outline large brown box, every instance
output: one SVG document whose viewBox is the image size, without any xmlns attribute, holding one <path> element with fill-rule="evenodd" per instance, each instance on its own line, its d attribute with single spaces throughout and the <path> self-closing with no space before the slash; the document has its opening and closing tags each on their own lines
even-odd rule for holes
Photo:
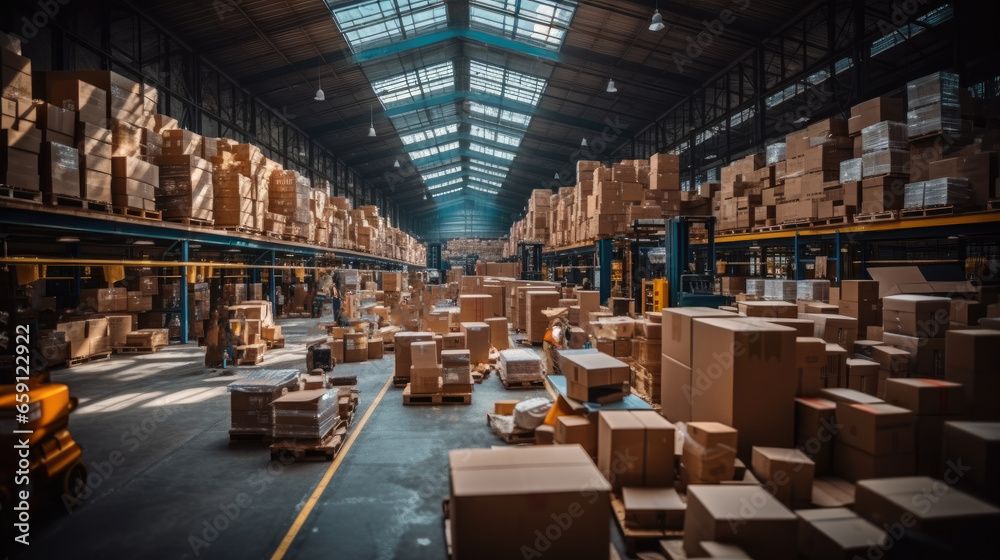
<svg viewBox="0 0 1000 560">
<path fill-rule="evenodd" d="M 81 194 L 80 183 L 80 170 L 79 151 L 75 148 L 51 142 L 46 142 L 41 145 L 40 161 L 41 191 L 48 193 L 78 198 Z"/>
<path fill-rule="evenodd" d="M 1000 375 L 997 375 L 997 350 L 1000 346 L 1000 330 L 983 329 L 973 330 L 949 330 L 946 336 L 946 344 L 944 376 L 948 381 L 960 383 L 964 388 L 966 406 L 971 420 L 1000 421 L 1000 406 L 996 406 L 1000 399 Z"/>
<path fill-rule="evenodd" d="M 586 354 L 566 355 L 562 356 L 563 373 L 569 381 L 588 387 L 595 387 L 626 383 L 629 379 L 630 370 L 628 365 L 621 361 L 606 354 L 598 352 Z"/>
<path fill-rule="evenodd" d="M 848 508 L 837 507 L 801 510 L 795 511 L 799 518 L 798 531 L 798 544 L 799 558 L 806 560 L 845 560 L 865 557 L 874 550 L 878 550 L 876 544 L 886 542 L 887 535 L 883 530 L 858 516 Z"/>
<path fill-rule="evenodd" d="M 554 432 L 554 442 L 561 444 L 580 444 L 590 456 L 597 456 L 597 428 L 596 423 L 590 420 L 586 415 L 563 415 L 557 419 Z"/>
<path fill-rule="evenodd" d="M 945 423 L 942 438 L 944 442 L 943 460 L 966 465 L 969 471 L 958 480 L 957 485 L 964 490 L 994 503 L 1000 502 L 1000 477 L 995 476 L 1000 468 L 1000 422 L 976 422 L 950 421 Z M 944 467 L 939 463 L 939 469 Z"/>
<path fill-rule="evenodd" d="M 410 375 L 410 368 L 412 364 L 411 357 L 411 343 L 418 342 L 433 341 L 433 333 L 427 332 L 397 332 L 394 337 L 395 350 L 394 371 L 394 376 L 408 378 Z"/>
<path fill-rule="evenodd" d="M 590 560 L 606 560 L 610 539 L 610 527 L 608 519 L 610 487 L 595 467 L 589 455 L 578 444 L 529 448 L 454 450 L 449 453 L 450 485 L 449 519 L 455 560 L 505 560 L 522 557 L 525 543 L 534 543 L 538 538 L 537 530 L 551 525 L 553 512 L 566 512 L 574 519 L 558 539 L 547 540 L 546 556 Z M 588 488 L 587 498 L 581 502 L 581 488 Z"/>
<path fill-rule="evenodd" d="M 713 308 L 701 307 L 664 308 L 662 316 L 662 350 L 663 354 L 672 358 L 682 365 L 690 367 L 692 351 L 692 323 L 694 319 L 705 317 L 736 317 L 734 313 Z"/>
<path fill-rule="evenodd" d="M 344 337 L 345 350 L 344 361 L 348 363 L 353 362 L 360 362 L 367 361 L 368 357 L 367 335 L 364 333 L 346 333 Z"/>
<path fill-rule="evenodd" d="M 772 489 L 776 498 L 785 505 L 791 508 L 798 507 L 808 507 L 812 501 L 812 489 L 815 473 L 815 463 L 799 449 L 789 448 L 753 447 L 752 472 L 763 483 L 765 488 Z"/>
<path fill-rule="evenodd" d="M 144 124 L 142 93 L 142 86 L 138 83 L 111 71 L 60 71 L 58 72 L 46 72 L 45 77 L 47 83 L 54 80 L 59 82 L 75 80 L 80 80 L 88 83 L 106 92 L 105 116 L 111 119 L 119 119 L 140 125 Z"/>
<path fill-rule="evenodd" d="M 857 404 L 837 403 L 836 422 L 844 427 L 835 434 L 837 441 L 873 455 L 883 455 L 909 453 L 914 452 L 914 419 L 911 411 L 885 403 Z"/>
<path fill-rule="evenodd" d="M 892 526 L 905 520 L 911 531 L 926 536 L 917 542 L 900 543 L 896 545 L 921 546 L 927 542 L 925 537 L 942 540 L 953 545 L 961 538 L 961 549 L 969 552 L 969 558 L 985 558 L 995 556 L 995 528 L 1000 525 L 1000 510 L 955 488 L 948 487 L 944 482 L 927 477 L 913 476 L 860 481 L 856 486 L 854 510 L 862 517 L 879 526 Z M 915 497 L 934 497 L 915 501 Z M 943 488 L 947 491 L 934 491 Z"/>
<path fill-rule="evenodd" d="M 684 549 L 689 559 L 706 555 L 701 543 L 711 541 L 737 545 L 753 558 L 766 558 L 770 560 L 793 560 L 797 557 L 795 547 L 788 544 L 795 542 L 797 521 L 795 514 L 779 502 L 769 492 L 757 485 L 694 485 L 688 487 L 688 499 L 684 525 Z M 752 516 L 747 514 L 746 504 L 754 504 Z"/>
<path fill-rule="evenodd" d="M 834 420 L 836 408 L 836 402 L 823 398 L 796 398 L 796 418 L 795 441 L 796 447 L 806 453 L 814 462 L 816 475 L 826 475 L 832 471 L 833 463 L 834 437 L 838 429 Z"/>
<path fill-rule="evenodd" d="M 62 77 L 62 73 L 46 73 L 45 78 L 47 101 L 64 109 L 77 111 L 77 117 L 81 123 L 88 123 L 105 129 L 108 125 L 107 108 L 107 91 L 79 79 L 67 77 Z"/>
<path fill-rule="evenodd" d="M 897 347 L 910 353 L 909 370 L 910 375 L 943 379 L 950 368 L 946 367 L 946 339 L 936 338 L 917 337 L 885 332 L 882 337 L 885 344 Z M 950 380 L 967 385 L 967 383 L 960 380 L 949 377 Z"/>
<path fill-rule="evenodd" d="M 466 345 L 470 352 L 470 358 L 473 364 L 485 363 L 489 361 L 489 356 L 491 336 L 491 328 L 486 322 L 463 322 L 461 325 L 461 332 L 466 336 Z"/>
<path fill-rule="evenodd" d="M 750 461 L 752 446 L 788 447 L 793 443 L 794 401 L 797 384 L 797 370 L 795 357 L 796 331 L 791 328 L 751 319 L 708 319 L 694 320 L 693 334 L 692 386 L 698 390 L 692 394 L 692 419 L 696 421 L 715 421 L 731 426 L 740 432 L 738 456 L 745 461 Z"/>
<path fill-rule="evenodd" d="M 925 338 L 940 338 L 944 337 L 950 322 L 950 314 L 951 302 L 949 298 L 906 294 L 900 294 L 883 297 L 883 332 Z"/>
</svg>

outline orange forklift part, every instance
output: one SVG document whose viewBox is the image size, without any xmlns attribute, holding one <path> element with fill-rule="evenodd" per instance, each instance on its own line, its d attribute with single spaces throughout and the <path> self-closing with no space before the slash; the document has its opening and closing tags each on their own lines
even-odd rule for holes
<svg viewBox="0 0 1000 560">
<path fill-rule="evenodd" d="M 32 388 L 25 394 L 29 396 L 27 417 L 28 421 L 24 423 L 17 422 L 13 429 L 34 431 L 29 436 L 29 445 L 33 445 L 44 439 L 51 437 L 60 430 L 64 430 L 68 425 L 69 414 L 74 407 L 69 392 L 68 386 L 63 384 L 47 384 Z M 0 412 L 6 418 L 16 419 L 17 402 L 16 385 L 1 385 L 0 390 Z"/>
</svg>

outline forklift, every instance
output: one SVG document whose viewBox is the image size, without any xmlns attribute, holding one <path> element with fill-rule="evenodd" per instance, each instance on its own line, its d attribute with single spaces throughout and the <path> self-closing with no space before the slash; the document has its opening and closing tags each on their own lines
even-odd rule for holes
<svg viewBox="0 0 1000 560">
<path fill-rule="evenodd" d="M 4 303 L 15 304 L 0 311 L 0 348 L 13 354 L 0 356 L 0 424 L 3 428 L 0 441 L 0 523 L 2 523 L 0 553 L 6 556 L 19 533 L 18 525 L 30 511 L 30 522 L 37 522 L 34 515 L 60 501 L 68 508 L 81 503 L 86 491 L 88 471 L 82 459 L 82 449 L 69 432 L 69 414 L 79 406 L 77 399 L 71 396 L 67 384 L 49 383 L 49 374 L 45 365 L 45 349 L 35 346 L 39 323 L 27 305 L 9 299 Z M 21 350 L 31 348 L 31 353 Z"/>
<path fill-rule="evenodd" d="M 718 307 L 733 304 L 733 297 L 715 292 L 715 247 L 714 240 L 715 218 L 711 216 L 677 216 L 666 221 L 664 244 L 665 248 L 665 270 L 668 289 L 668 307 Z"/>
</svg>

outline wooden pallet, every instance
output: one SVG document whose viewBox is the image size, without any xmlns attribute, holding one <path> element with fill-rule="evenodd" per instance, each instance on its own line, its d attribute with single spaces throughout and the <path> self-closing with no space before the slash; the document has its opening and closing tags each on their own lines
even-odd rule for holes
<svg viewBox="0 0 1000 560">
<path fill-rule="evenodd" d="M 42 194 L 40 191 L 0 185 L 0 198 L 8 199 L 26 203 L 36 203 L 40 204 L 42 200 Z"/>
<path fill-rule="evenodd" d="M 410 381 L 410 377 L 398 376 L 394 376 L 392 382 L 393 386 L 399 388 L 403 388 L 407 387 Z"/>
<path fill-rule="evenodd" d="M 765 232 L 780 231 L 783 225 L 767 225 L 765 226 L 755 226 L 753 229 L 754 232 Z"/>
<path fill-rule="evenodd" d="M 251 432 L 239 431 L 235 431 L 229 429 L 230 443 L 246 442 L 247 443 L 271 443 L 273 439 L 270 431 Z"/>
<path fill-rule="evenodd" d="M 129 207 L 113 206 L 113 213 L 119 215 L 150 220 L 153 221 L 162 221 L 162 213 L 159 211 L 155 211 Z"/>
<path fill-rule="evenodd" d="M 747 228 L 738 228 L 720 231 L 716 233 L 719 235 L 736 235 L 750 233 L 753 228 L 745 227 Z"/>
<path fill-rule="evenodd" d="M 69 207 L 98 212 L 107 213 L 112 213 L 112 203 L 89 200 L 81 198 L 58 194 L 46 193 L 43 197 L 44 202 L 48 205 Z"/>
<path fill-rule="evenodd" d="M 876 213 L 859 213 L 854 215 L 853 221 L 856 223 L 860 223 L 882 221 L 889 221 L 897 219 L 898 217 L 897 211 L 890 210 Z"/>
<path fill-rule="evenodd" d="M 285 348 L 285 340 L 283 336 L 282 338 L 275 340 L 266 340 L 264 341 L 268 349 Z"/>
<path fill-rule="evenodd" d="M 627 527 L 625 516 L 625 509 L 622 498 L 613 492 L 610 497 L 612 511 L 617 524 L 622 533 L 626 548 L 626 555 L 635 556 L 640 545 L 645 545 L 651 549 L 656 550 L 660 541 L 666 538 L 675 538 L 683 536 L 683 530 L 634 529 Z"/>
<path fill-rule="evenodd" d="M 274 239 L 281 240 L 283 236 L 283 235 L 276 232 L 270 231 L 264 231 L 264 236 Z"/>
<path fill-rule="evenodd" d="M 321 442 L 280 441 L 270 445 L 270 454 L 271 460 L 286 460 L 290 458 L 296 461 L 331 461 L 338 455 L 346 440 L 346 428 L 335 429 L 335 430 Z"/>
<path fill-rule="evenodd" d="M 261 230 L 245 226 L 216 225 L 213 229 L 224 231 L 249 234 L 262 234 Z"/>
<path fill-rule="evenodd" d="M 195 227 L 210 228 L 214 227 L 214 220 L 208 220 L 186 217 L 173 217 L 169 218 L 163 218 L 163 220 L 168 222 L 177 223 L 188 226 Z"/>
<path fill-rule="evenodd" d="M 931 216 L 952 215 L 958 213 L 959 209 L 954 206 L 949 205 L 947 206 L 934 206 L 921 208 L 905 209 L 900 212 L 901 218 L 928 217 Z"/>
<path fill-rule="evenodd" d="M 156 346 L 117 346 L 112 349 L 113 353 L 123 354 L 136 353 L 155 353 L 161 349 L 166 345 L 158 345 Z"/>
<path fill-rule="evenodd" d="M 996 199 L 994 200 L 989 200 L 987 203 L 987 209 L 990 210 L 1000 210 L 1000 199 Z"/>
<path fill-rule="evenodd" d="M 243 357 L 239 359 L 237 365 L 243 366 L 244 365 L 257 365 L 263 363 L 264 359 L 264 355 L 258 355 L 253 359 Z"/>
<path fill-rule="evenodd" d="M 111 352 L 95 354 L 86 357 L 72 358 L 65 360 L 65 367 L 70 368 L 81 365 L 94 362 L 109 360 L 111 356 Z"/>
<path fill-rule="evenodd" d="M 535 444 L 535 434 L 533 430 L 529 431 L 525 430 L 513 431 L 509 433 L 500 430 L 501 423 L 497 420 L 500 415 L 493 413 L 487 413 L 487 425 L 492 433 L 498 437 L 502 441 L 507 444 L 515 445 L 524 444 Z"/>
<path fill-rule="evenodd" d="M 471 405 L 472 393 L 445 393 L 423 394 L 412 395 L 410 392 L 410 386 L 408 382 L 403 393 L 403 405 L 439 405 L 450 404 Z"/>
<path fill-rule="evenodd" d="M 545 387 L 545 380 L 524 381 L 518 382 L 508 382 L 503 376 L 498 376 L 505 389 L 509 390 L 528 389 L 536 389 Z"/>
</svg>

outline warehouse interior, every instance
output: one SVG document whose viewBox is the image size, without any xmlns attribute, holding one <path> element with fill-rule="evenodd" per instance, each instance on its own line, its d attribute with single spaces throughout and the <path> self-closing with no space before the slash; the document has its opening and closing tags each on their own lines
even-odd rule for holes
<svg viewBox="0 0 1000 560">
<path fill-rule="evenodd" d="M 815 0 L 215 0 L 211 2 L 11 0 L 0 7 L 2 110 L 0 173 L 0 552 L 12 559 L 124 556 L 145 558 L 660 559 L 991 558 L 1000 517 L 1000 184 L 1000 66 L 990 8 L 971 0 Z"/>
</svg>

